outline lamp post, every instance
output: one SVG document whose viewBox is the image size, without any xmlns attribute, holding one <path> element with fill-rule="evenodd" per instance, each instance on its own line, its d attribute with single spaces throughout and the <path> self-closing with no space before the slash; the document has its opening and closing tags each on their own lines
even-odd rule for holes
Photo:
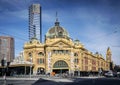
<svg viewBox="0 0 120 85">
<path fill-rule="evenodd" d="M 100 67 L 98 70 L 99 75 L 100 77 L 102 73 L 102 69 Z"/>
<path fill-rule="evenodd" d="M 4 72 L 4 85 L 6 85 L 6 67 L 7 65 L 6 58 L 5 56 L 3 60 Z"/>
<path fill-rule="evenodd" d="M 77 76 L 80 76 L 80 69 L 79 65 L 76 65 L 75 67 L 77 72 Z"/>
<path fill-rule="evenodd" d="M 78 70 L 78 76 L 80 76 L 80 67 Z"/>
<path fill-rule="evenodd" d="M 32 62 L 32 56 L 30 59 L 30 77 L 31 79 L 31 74 Z"/>
</svg>

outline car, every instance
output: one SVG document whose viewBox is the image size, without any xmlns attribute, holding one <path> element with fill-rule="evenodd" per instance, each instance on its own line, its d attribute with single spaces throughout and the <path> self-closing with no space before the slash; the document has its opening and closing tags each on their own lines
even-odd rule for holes
<svg viewBox="0 0 120 85">
<path fill-rule="evenodd" d="M 120 72 L 117 72 L 117 77 L 120 78 Z"/>
<path fill-rule="evenodd" d="M 114 75 L 112 71 L 109 71 L 103 75 L 106 77 L 114 77 Z"/>
</svg>

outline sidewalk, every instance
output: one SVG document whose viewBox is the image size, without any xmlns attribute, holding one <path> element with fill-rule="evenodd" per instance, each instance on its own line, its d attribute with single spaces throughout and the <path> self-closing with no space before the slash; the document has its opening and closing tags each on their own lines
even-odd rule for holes
<svg viewBox="0 0 120 85">
<path fill-rule="evenodd" d="M 92 79 L 97 78 L 104 78 L 104 76 L 89 76 L 85 77 L 75 77 L 78 78 L 90 78 Z"/>
<path fill-rule="evenodd" d="M 10 77 L 6 77 L 6 80 L 37 80 L 40 78 L 22 78 Z M 0 77 L 0 80 L 5 80 L 4 78 Z"/>
<path fill-rule="evenodd" d="M 6 77 L 6 80 L 39 80 L 41 78 L 41 79 L 50 80 L 57 81 L 55 80 L 65 81 L 63 80 L 70 81 L 75 78 L 92 78 L 90 79 L 99 78 L 104 78 L 102 75 L 101 77 L 95 76 L 90 76 L 88 77 L 71 77 L 65 78 L 61 77 L 40 77 L 30 78 L 26 77 L 28 78 L 24 77 Z M 5 78 L 4 77 L 0 77 L 0 80 L 5 80 Z"/>
</svg>

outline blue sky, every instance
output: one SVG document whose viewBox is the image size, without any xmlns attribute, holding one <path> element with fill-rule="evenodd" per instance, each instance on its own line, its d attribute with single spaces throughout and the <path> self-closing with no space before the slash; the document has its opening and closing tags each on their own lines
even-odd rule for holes
<svg viewBox="0 0 120 85">
<path fill-rule="evenodd" d="M 40 3 L 42 7 L 42 29 L 43 43 L 44 41 L 44 36 L 48 30 L 50 28 L 53 26 L 56 18 L 56 11 L 57 11 L 60 24 L 63 27 L 67 30 L 70 36 L 73 40 L 78 39 L 79 39 L 82 44 L 84 44 L 85 48 L 94 53 L 97 51 L 97 52 L 101 53 L 104 57 L 105 58 L 106 51 L 108 47 L 110 47 L 112 51 L 112 59 L 115 64 L 119 64 L 120 66 L 120 0 L 0 0 L 0 36 L 6 35 L 11 36 L 15 38 L 15 55 L 18 55 L 21 50 L 22 52 L 24 43 L 28 41 L 28 8 L 31 4 L 36 3 Z"/>
</svg>

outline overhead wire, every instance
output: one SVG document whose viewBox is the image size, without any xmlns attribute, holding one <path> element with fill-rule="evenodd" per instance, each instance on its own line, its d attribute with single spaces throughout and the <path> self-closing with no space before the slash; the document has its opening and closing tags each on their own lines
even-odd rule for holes
<svg viewBox="0 0 120 85">
<path fill-rule="evenodd" d="M 7 35 L 5 36 L 10 36 L 14 38 L 14 37 L 21 40 L 26 41 L 28 40 L 26 39 L 24 39 L 15 35 L 9 34 L 4 32 L 0 32 L 2 34 Z"/>
</svg>

